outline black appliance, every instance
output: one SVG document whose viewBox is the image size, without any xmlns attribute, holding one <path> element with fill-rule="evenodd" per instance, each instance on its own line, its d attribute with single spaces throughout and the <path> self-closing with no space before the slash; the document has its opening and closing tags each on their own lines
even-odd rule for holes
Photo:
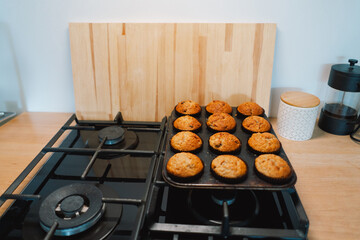
<svg viewBox="0 0 360 240">
<path fill-rule="evenodd" d="M 256 190 L 232 190 L 186 189 L 170 186 L 162 177 L 162 171 L 169 121 L 166 117 L 160 122 L 136 122 L 124 121 L 120 112 L 113 121 L 79 121 L 74 114 L 63 126 L 0 198 L 0 206 L 6 201 L 16 199 L 0 218 L 0 239 L 8 240 L 25 239 L 110 239 L 114 240 L 127 239 L 267 239 L 307 239 L 309 222 L 299 197 L 294 187 L 276 191 Z M 11 194 L 40 160 L 47 158 L 51 154 L 33 179 L 20 194 Z"/>
<path fill-rule="evenodd" d="M 337 64 L 332 66 L 329 77 L 326 101 L 324 106 L 321 110 L 318 124 L 320 128 L 327 132 L 338 135 L 348 135 L 354 132 L 355 127 L 360 121 L 359 115 L 360 103 L 360 66 L 355 65 L 358 61 L 355 59 L 349 59 L 349 64 Z"/>
</svg>

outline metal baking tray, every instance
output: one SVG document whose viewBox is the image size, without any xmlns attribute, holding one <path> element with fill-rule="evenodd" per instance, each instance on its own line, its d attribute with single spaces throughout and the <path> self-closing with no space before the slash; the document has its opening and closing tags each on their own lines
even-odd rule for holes
<svg viewBox="0 0 360 240">
<path fill-rule="evenodd" d="M 254 160 L 259 155 L 252 152 L 247 148 L 247 142 L 251 134 L 244 132 L 241 127 L 243 119 L 237 117 L 236 108 L 233 107 L 232 115 L 236 121 L 236 130 L 233 134 L 238 137 L 241 142 L 241 149 L 239 153 L 234 155 L 239 157 L 244 160 L 248 167 L 248 172 L 247 177 L 244 181 L 237 183 L 225 183 L 215 178 L 210 171 L 210 164 L 213 159 L 218 156 L 209 149 L 208 140 L 210 136 L 215 134 L 207 129 L 206 122 L 209 115 L 206 112 L 203 106 L 201 113 L 197 118 L 202 124 L 201 130 L 195 133 L 200 136 L 203 141 L 203 146 L 200 152 L 195 154 L 204 162 L 204 171 L 201 177 L 192 182 L 180 182 L 173 179 L 169 176 L 166 170 L 167 161 L 176 153 L 170 148 L 170 140 L 178 131 L 173 126 L 173 121 L 179 117 L 174 110 L 168 120 L 168 132 L 166 142 L 166 146 L 162 172 L 163 177 L 166 182 L 175 187 L 182 188 L 216 189 L 241 189 L 264 190 L 283 190 L 292 187 L 296 183 L 297 177 L 295 172 L 291 164 L 282 147 L 277 155 L 278 155 L 287 161 L 292 170 L 292 176 L 287 183 L 280 184 L 275 184 L 267 182 L 258 177 L 254 169 Z M 270 133 L 276 135 L 272 127 Z M 269 120 L 265 114 L 263 115 L 265 119 Z"/>
</svg>

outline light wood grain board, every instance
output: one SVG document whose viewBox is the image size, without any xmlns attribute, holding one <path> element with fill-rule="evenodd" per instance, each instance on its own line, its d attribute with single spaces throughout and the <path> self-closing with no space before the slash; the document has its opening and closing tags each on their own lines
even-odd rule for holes
<svg viewBox="0 0 360 240">
<path fill-rule="evenodd" d="M 170 114 L 175 105 L 182 100 L 191 99 L 205 105 L 212 100 L 217 99 L 227 101 L 231 106 L 236 106 L 245 101 L 254 101 L 261 105 L 267 113 L 269 104 L 276 30 L 276 24 L 204 23 L 70 23 L 69 27 L 76 109 L 78 119 L 95 120 L 113 119 L 118 111 L 122 112 L 125 120 L 140 120 L 159 121 L 163 117 Z"/>
</svg>

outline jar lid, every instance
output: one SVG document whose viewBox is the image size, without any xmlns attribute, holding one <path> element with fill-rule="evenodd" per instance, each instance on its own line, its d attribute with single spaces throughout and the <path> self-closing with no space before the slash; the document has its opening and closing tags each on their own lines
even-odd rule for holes
<svg viewBox="0 0 360 240">
<path fill-rule="evenodd" d="M 355 92 L 359 92 L 360 90 L 360 66 L 355 65 L 358 61 L 355 59 L 349 59 L 349 64 L 338 64 L 334 65 L 331 67 L 331 71 L 329 77 L 328 85 L 334 88 L 342 91 Z"/>
<path fill-rule="evenodd" d="M 284 93 L 283 93 L 280 98 L 285 103 L 292 106 L 304 108 L 310 108 L 318 106 L 320 103 L 320 99 L 314 95 L 308 93 L 297 91 L 289 91 Z"/>
</svg>

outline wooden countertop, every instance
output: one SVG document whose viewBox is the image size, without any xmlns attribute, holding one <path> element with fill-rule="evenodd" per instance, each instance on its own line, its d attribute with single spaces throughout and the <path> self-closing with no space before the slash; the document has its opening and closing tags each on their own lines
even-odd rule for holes
<svg viewBox="0 0 360 240">
<path fill-rule="evenodd" d="M 295 186 L 310 221 L 309 239 L 357 239 L 360 220 L 360 145 L 354 142 L 347 136 L 338 136 L 326 133 L 316 126 L 312 139 L 300 142 L 288 140 L 279 136 L 279 139 L 297 174 L 298 179 Z M 0 195 L 4 192 L 28 164 L 41 150 L 71 115 L 70 113 L 23 113 L 0 127 Z M 270 119 L 276 132 L 276 119 Z M 0 209 L 0 216 L 3 210 L 5 206 Z"/>
</svg>

